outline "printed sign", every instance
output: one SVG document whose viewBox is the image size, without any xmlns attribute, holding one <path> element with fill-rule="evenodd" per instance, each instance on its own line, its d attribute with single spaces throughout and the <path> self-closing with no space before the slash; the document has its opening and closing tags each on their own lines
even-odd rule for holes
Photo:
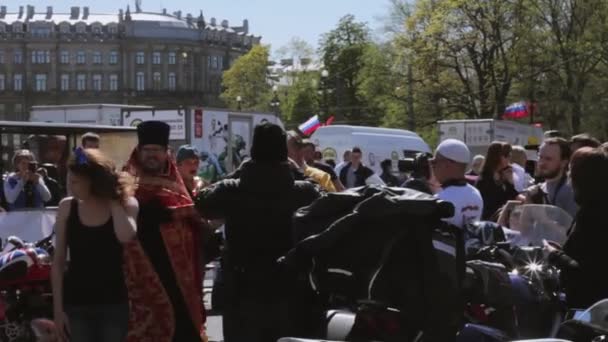
<svg viewBox="0 0 608 342">
<path fill-rule="evenodd" d="M 158 121 L 163 121 L 171 126 L 170 136 L 170 140 L 185 140 L 186 136 L 185 111 L 176 109 L 175 110 L 141 111 L 133 111 L 123 112 L 123 124 L 126 126 L 130 126 L 135 127 L 145 121 L 157 120 Z"/>
</svg>

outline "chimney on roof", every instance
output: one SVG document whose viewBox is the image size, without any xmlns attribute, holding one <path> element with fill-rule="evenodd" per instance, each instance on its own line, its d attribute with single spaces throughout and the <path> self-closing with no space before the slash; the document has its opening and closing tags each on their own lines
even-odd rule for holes
<svg viewBox="0 0 608 342">
<path fill-rule="evenodd" d="M 180 10 L 176 12 L 176 14 L 177 18 L 181 20 L 182 18 L 182 11 Z"/>
<path fill-rule="evenodd" d="M 211 26 L 215 26 L 217 25 L 217 21 L 216 18 L 212 17 L 211 20 Z"/>
<path fill-rule="evenodd" d="M 165 15 L 167 15 L 167 9 L 165 8 L 162 9 L 162 14 Z"/>
<path fill-rule="evenodd" d="M 35 10 L 34 6 L 30 5 L 27 5 L 27 19 L 32 19 L 34 15 L 35 11 Z"/>
<path fill-rule="evenodd" d="M 129 5 L 127 5 L 127 9 L 125 15 L 125 21 L 131 21 L 132 17 L 131 19 L 131 14 Z"/>
<path fill-rule="evenodd" d="M 87 6 L 83 7 L 83 18 L 81 19 L 87 20 L 89 16 L 89 8 L 90 7 Z"/>
<path fill-rule="evenodd" d="M 119 16 L 119 22 L 122 22 L 124 19 L 124 13 L 122 9 L 119 9 L 119 13 L 118 18 Z"/>
<path fill-rule="evenodd" d="M 229 24 L 228 20 L 223 20 L 221 23 L 221 25 L 222 27 L 227 29 L 228 27 L 229 29 Z"/>
<path fill-rule="evenodd" d="M 249 23 L 248 19 L 244 19 L 243 22 L 243 32 L 246 34 L 250 33 L 249 32 Z"/>
<path fill-rule="evenodd" d="M 18 18 L 21 19 L 23 15 L 24 10 L 23 6 L 19 6 L 19 11 Z"/>
<path fill-rule="evenodd" d="M 189 12 L 186 17 L 186 18 L 188 25 L 191 25 L 192 24 L 192 20 L 193 18 L 191 14 Z"/>
<path fill-rule="evenodd" d="M 79 19 L 80 11 L 80 7 L 71 7 L 70 18 L 71 20 L 75 20 Z"/>
<path fill-rule="evenodd" d="M 51 19 L 53 14 L 53 7 L 51 6 L 47 6 L 46 19 Z"/>
<path fill-rule="evenodd" d="M 0 6 L 0 18 L 5 18 L 5 17 L 7 13 L 7 7 L 5 6 Z"/>
</svg>

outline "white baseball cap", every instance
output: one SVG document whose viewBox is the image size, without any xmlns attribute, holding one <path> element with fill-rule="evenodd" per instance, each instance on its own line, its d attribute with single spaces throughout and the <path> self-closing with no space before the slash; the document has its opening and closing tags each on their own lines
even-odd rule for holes
<svg viewBox="0 0 608 342">
<path fill-rule="evenodd" d="M 455 162 L 463 164 L 468 164 L 470 161 L 470 150 L 462 141 L 454 139 L 447 139 L 440 143 L 436 150 L 436 154 L 439 154 L 444 157 Z"/>
</svg>

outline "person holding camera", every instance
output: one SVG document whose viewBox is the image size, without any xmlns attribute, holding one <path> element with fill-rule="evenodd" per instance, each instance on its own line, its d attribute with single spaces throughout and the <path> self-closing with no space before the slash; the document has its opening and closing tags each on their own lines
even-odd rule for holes
<svg viewBox="0 0 608 342">
<path fill-rule="evenodd" d="M 429 159 L 433 157 L 428 154 L 424 153 L 417 153 L 415 157 L 411 162 L 411 166 L 408 167 L 411 169 L 411 174 L 409 179 L 402 185 L 402 187 L 411 189 L 415 190 L 432 195 L 435 194 L 436 190 L 433 185 L 432 180 L 432 172 L 431 167 Z"/>
<path fill-rule="evenodd" d="M 10 210 L 30 208 L 44 208 L 45 203 L 51 200 L 52 196 L 41 175 L 37 171 L 38 166 L 32 153 L 28 150 L 21 150 L 16 152 L 13 158 L 13 164 L 16 170 L 15 172 L 8 175 L 4 182 L 4 191 L 8 205 Z"/>
</svg>

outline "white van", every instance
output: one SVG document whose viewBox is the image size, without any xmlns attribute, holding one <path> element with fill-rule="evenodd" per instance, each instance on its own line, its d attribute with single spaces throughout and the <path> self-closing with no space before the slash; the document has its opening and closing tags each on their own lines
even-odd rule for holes
<svg viewBox="0 0 608 342">
<path fill-rule="evenodd" d="M 342 161 L 343 155 L 346 150 L 350 150 L 354 147 L 360 147 L 363 153 L 363 164 L 373 169 L 376 173 L 381 174 L 380 163 L 384 160 L 389 158 L 392 162 L 393 170 L 396 171 L 398 166 L 398 160 L 400 159 L 413 157 L 415 153 L 420 152 L 430 153 L 431 151 L 427 143 L 419 136 L 415 133 L 407 130 L 359 126 L 337 125 L 320 127 L 310 138 L 322 153 L 324 160 L 333 160 L 338 164 Z"/>
</svg>

